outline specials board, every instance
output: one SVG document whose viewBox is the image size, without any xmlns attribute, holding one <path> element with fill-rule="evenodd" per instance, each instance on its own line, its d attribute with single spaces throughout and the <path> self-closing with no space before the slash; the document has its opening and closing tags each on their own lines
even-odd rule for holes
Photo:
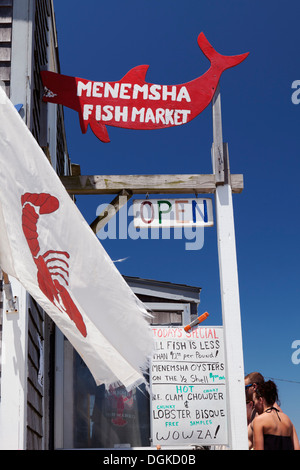
<svg viewBox="0 0 300 470">
<path fill-rule="evenodd" d="M 150 375 L 151 397 L 151 436 L 153 445 L 170 446 L 199 445 L 197 446 L 227 444 L 227 418 L 223 331 L 223 327 L 199 327 L 187 333 L 184 328 L 160 327 L 152 327 L 154 339 L 154 349 L 151 362 Z"/>
</svg>

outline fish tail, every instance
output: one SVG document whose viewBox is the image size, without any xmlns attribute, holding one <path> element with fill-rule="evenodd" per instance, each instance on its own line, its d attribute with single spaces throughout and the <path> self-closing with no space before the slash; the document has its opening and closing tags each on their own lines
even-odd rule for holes
<svg viewBox="0 0 300 470">
<path fill-rule="evenodd" d="M 218 53 L 209 42 L 202 31 L 198 37 L 198 44 L 204 55 L 208 58 L 212 65 L 218 67 L 222 72 L 227 69 L 235 66 L 239 64 L 246 59 L 249 53 L 242 54 L 233 56 L 226 56 Z"/>
</svg>

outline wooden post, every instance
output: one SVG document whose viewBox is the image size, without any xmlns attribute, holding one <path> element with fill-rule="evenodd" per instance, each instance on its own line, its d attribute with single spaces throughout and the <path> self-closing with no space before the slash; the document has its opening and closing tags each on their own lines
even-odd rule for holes
<svg viewBox="0 0 300 470">
<path fill-rule="evenodd" d="M 248 448 L 246 410 L 244 381 L 244 372 L 242 338 L 239 292 L 234 223 L 232 196 L 232 191 L 229 181 L 229 162 L 224 162 L 228 157 L 228 153 L 224 151 L 222 132 L 221 107 L 220 91 L 218 86 L 212 103 L 213 115 L 213 150 L 212 154 L 213 168 L 216 179 L 215 203 L 219 264 L 220 282 L 226 365 L 226 381 L 229 445 L 231 450 L 244 450 Z"/>
<path fill-rule="evenodd" d="M 133 194 L 196 194 L 214 194 L 216 187 L 216 179 L 214 174 L 205 175 L 193 174 L 178 174 L 174 175 L 87 175 L 61 176 L 60 180 L 70 195 L 109 194 L 118 194 L 124 189 Z M 243 189 L 243 175 L 232 175 L 230 176 L 232 193 L 241 193 Z"/>
<path fill-rule="evenodd" d="M 123 189 L 118 195 L 107 207 L 90 225 L 91 228 L 96 235 L 99 230 L 105 226 L 111 218 L 115 216 L 118 211 L 125 205 L 132 196 L 132 193 Z"/>
</svg>

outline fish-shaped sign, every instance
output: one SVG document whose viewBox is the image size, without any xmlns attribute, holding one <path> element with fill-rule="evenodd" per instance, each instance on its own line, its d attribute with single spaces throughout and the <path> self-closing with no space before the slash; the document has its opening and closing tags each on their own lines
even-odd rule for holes
<svg viewBox="0 0 300 470">
<path fill-rule="evenodd" d="M 103 142 L 110 142 L 106 125 L 131 129 L 157 129 L 180 125 L 190 122 L 208 106 L 213 97 L 223 71 L 239 64 L 247 57 L 248 53 L 232 56 L 225 56 L 218 53 L 207 40 L 203 32 L 198 37 L 198 44 L 201 50 L 211 63 L 209 70 L 201 76 L 187 83 L 178 85 L 161 85 L 144 82 L 149 65 L 140 65 L 130 70 L 120 81 L 112 82 L 97 82 L 79 78 L 67 76 L 48 71 L 42 71 L 41 75 L 44 87 L 44 94 L 43 101 L 53 103 L 61 104 L 78 112 L 82 132 L 86 133 L 89 125 L 96 136 Z"/>
</svg>

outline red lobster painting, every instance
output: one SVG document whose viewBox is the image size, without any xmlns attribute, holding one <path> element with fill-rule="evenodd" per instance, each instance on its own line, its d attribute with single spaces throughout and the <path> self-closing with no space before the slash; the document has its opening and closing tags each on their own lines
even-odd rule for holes
<svg viewBox="0 0 300 470">
<path fill-rule="evenodd" d="M 37 279 L 39 287 L 49 300 L 63 313 L 67 314 L 75 324 L 77 328 L 84 337 L 87 337 L 87 330 L 81 314 L 72 299 L 67 289 L 69 274 L 69 262 L 70 256 L 68 252 L 62 251 L 48 250 L 44 254 L 40 254 L 40 247 L 38 239 L 37 224 L 40 216 L 52 213 L 58 210 L 59 206 L 59 202 L 57 198 L 47 193 L 26 193 L 21 197 L 22 211 L 22 225 L 23 231 L 34 261 L 37 267 Z"/>
</svg>

